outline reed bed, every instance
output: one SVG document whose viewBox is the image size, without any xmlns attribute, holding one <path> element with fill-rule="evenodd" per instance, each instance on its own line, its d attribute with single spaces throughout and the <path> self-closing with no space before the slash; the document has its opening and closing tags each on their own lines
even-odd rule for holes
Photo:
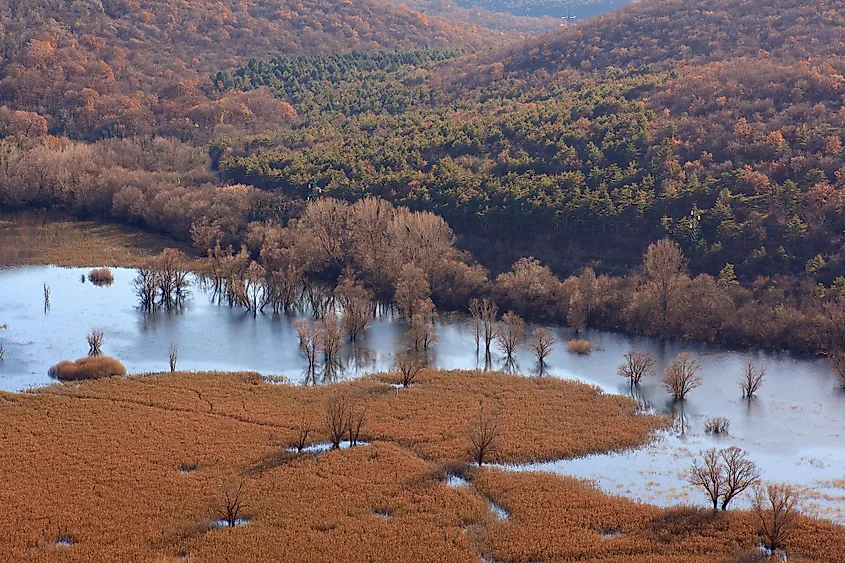
<svg viewBox="0 0 845 563">
<path fill-rule="evenodd" d="M 115 376 L 121 376 L 126 374 L 126 367 L 118 360 L 109 356 L 92 355 L 77 360 L 73 362 L 64 360 L 60 362 L 49 369 L 49 376 L 62 381 L 76 381 L 97 379 Z"/>
<path fill-rule="evenodd" d="M 398 391 L 377 377 L 345 384 L 313 388 L 267 383 L 256 374 L 176 373 L 83 381 L 74 386 L 57 385 L 26 394 L 0 393 L 0 422 L 5 430 L 0 460 L 5 480 L 0 495 L 6 509 L 0 524 L 0 553 L 11 560 L 175 560 L 181 556 L 200 561 L 248 560 L 321 561 L 477 561 L 482 554 L 517 561 L 562 559 L 580 549 L 591 558 L 624 561 L 691 561 L 711 555 L 731 556 L 730 534 L 710 537 L 711 528 L 690 531 L 682 541 L 647 533 L 664 511 L 608 497 L 577 482 L 550 475 L 511 474 L 485 468 L 468 472 L 474 486 L 455 488 L 442 483 L 444 468 L 450 460 L 466 461 L 466 435 L 480 399 L 499 418 L 502 434 L 499 461 L 528 461 L 623 447 L 644 441 L 664 419 L 635 415 L 632 400 L 602 396 L 586 384 L 492 373 L 424 371 L 412 387 Z M 371 444 L 317 455 L 288 453 L 304 419 L 313 429 L 312 441 L 325 441 L 324 408 L 330 394 L 344 391 L 367 412 L 362 437 Z M 246 525 L 228 529 L 212 528 L 223 490 L 232 483 L 243 484 Z M 817 545 L 810 549 L 841 553 L 841 529 L 814 522 Z M 489 496 L 511 513 L 509 521 L 498 521 L 487 506 Z M 609 541 L 600 538 L 603 528 L 619 528 L 624 534 Z M 652 542 L 660 559 L 649 559 L 643 542 Z M 602 543 L 628 545 L 631 551 L 609 550 Z M 55 545 L 63 537 L 73 537 L 72 545 Z M 625 539 L 637 531 L 642 539 Z"/>
<path fill-rule="evenodd" d="M 88 277 L 89 281 L 94 284 L 103 286 L 110 285 L 114 282 L 114 276 L 110 269 L 106 267 L 96 268 L 90 270 Z"/>
<path fill-rule="evenodd" d="M 589 341 L 582 339 L 572 339 L 567 342 L 567 348 L 568 352 L 580 355 L 587 355 L 597 348 L 597 345 Z"/>
</svg>

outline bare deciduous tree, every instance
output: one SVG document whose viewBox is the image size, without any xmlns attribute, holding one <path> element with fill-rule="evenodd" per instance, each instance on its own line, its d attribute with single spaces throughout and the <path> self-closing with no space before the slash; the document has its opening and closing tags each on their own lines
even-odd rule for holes
<svg viewBox="0 0 845 563">
<path fill-rule="evenodd" d="M 786 550 L 786 544 L 796 527 L 796 521 L 799 515 L 798 506 L 799 496 L 797 491 L 789 485 L 771 484 L 766 486 L 758 485 L 755 489 L 755 493 L 751 506 L 759 521 L 763 545 L 773 554 L 778 550 Z"/>
<path fill-rule="evenodd" d="M 505 354 L 510 361 L 515 351 L 522 344 L 525 333 L 525 322 L 520 316 L 510 311 L 503 315 L 496 332 L 496 340 L 499 347 Z"/>
<path fill-rule="evenodd" d="M 688 393 L 702 384 L 701 380 L 697 373 L 702 367 L 686 353 L 682 353 L 665 368 L 663 382 L 672 395 L 675 401 L 684 401 Z"/>
<path fill-rule="evenodd" d="M 218 517 L 229 527 L 235 527 L 241 519 L 246 506 L 244 498 L 244 482 L 242 482 L 236 487 L 224 488 L 218 510 Z"/>
<path fill-rule="evenodd" d="M 587 324 L 589 311 L 589 307 L 587 302 L 581 293 L 579 288 L 575 288 L 569 299 L 569 305 L 567 310 L 566 319 L 568 326 L 573 329 L 576 333 L 585 328 Z"/>
<path fill-rule="evenodd" d="M 96 356 L 101 354 L 101 348 L 103 344 L 104 340 L 104 332 L 94 329 L 85 337 L 89 346 L 88 356 Z"/>
<path fill-rule="evenodd" d="M 420 300 L 415 306 L 413 314 L 410 321 L 408 331 L 408 338 L 409 344 L 415 351 L 420 352 L 427 351 L 437 340 L 436 326 L 434 322 L 436 315 L 435 307 L 431 299 Z"/>
<path fill-rule="evenodd" d="M 300 417 L 297 429 L 297 441 L 295 445 L 298 454 L 301 454 L 302 452 L 308 444 L 308 440 L 311 430 L 308 420 L 304 412 L 303 412 Z"/>
<path fill-rule="evenodd" d="M 318 332 L 322 330 L 320 321 L 316 321 L 313 326 L 306 318 L 301 318 L 293 324 L 298 336 L 300 353 L 303 358 L 307 362 L 308 376 L 312 377 L 315 373 L 318 360 L 318 356 L 322 346 L 322 342 Z"/>
<path fill-rule="evenodd" d="M 365 420 L 366 407 L 357 404 L 357 402 L 351 402 L 349 409 L 347 425 L 349 441 L 350 447 L 358 445 L 361 431 Z"/>
<path fill-rule="evenodd" d="M 411 385 L 420 372 L 424 369 L 426 364 L 421 354 L 410 351 L 404 351 L 396 354 L 394 361 L 395 367 L 401 376 L 403 388 Z"/>
<path fill-rule="evenodd" d="M 328 366 L 337 364 L 342 344 L 342 331 L 340 319 L 334 313 L 329 313 L 325 315 L 321 331 L 318 333 L 321 338 L 321 347 L 323 354 L 324 364 Z"/>
<path fill-rule="evenodd" d="M 149 313 L 154 312 L 157 307 L 157 300 L 159 288 L 158 277 L 158 273 L 153 269 L 149 267 L 142 267 L 137 269 L 137 274 L 133 281 L 133 285 L 135 293 L 139 301 L 139 306 L 142 311 Z"/>
<path fill-rule="evenodd" d="M 760 476 L 759 470 L 754 462 L 748 458 L 747 452 L 734 446 L 720 450 L 720 456 L 725 468 L 725 481 L 722 496 L 721 509 L 726 510 L 729 504 L 734 498 L 759 482 Z"/>
<path fill-rule="evenodd" d="M 751 399 L 757 391 L 765 378 L 766 368 L 764 367 L 756 367 L 754 363 L 749 361 L 744 369 L 740 382 L 740 386 L 742 390 L 743 398 Z"/>
<path fill-rule="evenodd" d="M 470 445 L 469 452 L 473 461 L 480 467 L 489 456 L 497 449 L 500 439 L 500 431 L 497 419 L 485 413 L 483 400 L 479 402 L 478 417 L 469 433 L 469 439 Z"/>
<path fill-rule="evenodd" d="M 351 400 L 347 392 L 343 391 L 335 390 L 328 398 L 325 409 L 325 419 L 330 441 L 332 445 L 332 449 L 339 449 L 341 442 L 349 427 Z"/>
<path fill-rule="evenodd" d="M 646 351 L 631 350 L 624 355 L 626 362 L 618 367 L 618 374 L 628 379 L 631 386 L 639 385 L 644 377 L 655 375 L 655 360 L 652 354 Z"/>
<path fill-rule="evenodd" d="M 403 266 L 396 282 L 395 293 L 395 301 L 401 313 L 408 318 L 412 318 L 419 303 L 430 299 L 431 293 L 430 287 L 425 272 L 413 263 L 408 263 Z"/>
<path fill-rule="evenodd" d="M 714 511 L 719 509 L 726 510 L 731 501 L 746 490 L 759 482 L 760 473 L 755 463 L 748 458 L 747 452 L 734 446 L 718 450 L 710 448 L 701 452 L 701 460 L 694 460 L 689 472 L 688 477 L 691 484 L 704 489 L 710 500 Z"/>
<path fill-rule="evenodd" d="M 367 329 L 373 316 L 372 294 L 364 288 L 356 284 L 351 274 L 343 279 L 336 289 L 335 292 L 343 308 L 342 319 L 342 324 L 344 332 L 352 342 L 356 341 Z"/>
<path fill-rule="evenodd" d="M 644 288 L 656 298 L 658 310 L 660 336 L 667 336 L 669 328 L 670 310 L 675 300 L 678 296 L 679 280 L 684 277 L 687 262 L 682 253 L 678 244 L 667 238 L 649 245 L 643 258 L 643 265 L 648 282 Z"/>
<path fill-rule="evenodd" d="M 176 344 L 171 344 L 169 348 L 169 366 L 171 372 L 175 372 L 177 363 L 178 352 L 178 348 Z"/>
<path fill-rule="evenodd" d="M 546 329 L 540 327 L 533 331 L 529 344 L 532 351 L 534 353 L 541 368 L 545 367 L 545 359 L 551 354 L 555 341 L 554 335 Z"/>
<path fill-rule="evenodd" d="M 689 472 L 689 480 L 692 485 L 703 489 L 711 500 L 714 511 L 718 509 L 718 503 L 722 495 L 725 482 L 725 469 L 719 454 L 715 448 L 710 448 L 703 451 L 701 455 L 701 460 L 694 460 Z"/>
<path fill-rule="evenodd" d="M 473 318 L 476 343 L 476 350 L 480 349 L 480 343 L 483 339 L 486 354 L 490 354 L 490 346 L 495 337 L 496 331 L 496 322 L 498 311 L 497 305 L 492 301 L 486 298 L 479 300 L 473 298 L 470 302 L 470 312 Z"/>
</svg>

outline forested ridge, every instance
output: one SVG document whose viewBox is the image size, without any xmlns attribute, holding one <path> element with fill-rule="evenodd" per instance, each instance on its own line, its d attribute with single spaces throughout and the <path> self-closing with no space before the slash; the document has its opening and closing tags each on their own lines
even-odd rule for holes
<svg viewBox="0 0 845 563">
<path fill-rule="evenodd" d="M 334 1 L 330 0 L 261 0 L 257 2 L 190 0 L 178 2 L 128 0 L 1 0 L 0 5 L 0 104 L 12 110 L 29 112 L 29 126 L 51 134 L 87 140 L 159 133 L 188 139 L 195 134 L 192 128 L 213 113 L 219 122 L 221 114 L 239 113 L 241 99 L 222 109 L 207 109 L 219 101 L 202 88 L 208 73 L 240 64 L 251 58 L 266 58 L 277 55 L 324 54 L 353 50 L 406 49 L 428 46 L 475 49 L 508 39 L 500 31 L 415 12 L 408 7 L 381 0 Z M 270 116 L 274 126 L 282 122 Z M 191 109 L 203 116 L 191 116 Z"/>
</svg>

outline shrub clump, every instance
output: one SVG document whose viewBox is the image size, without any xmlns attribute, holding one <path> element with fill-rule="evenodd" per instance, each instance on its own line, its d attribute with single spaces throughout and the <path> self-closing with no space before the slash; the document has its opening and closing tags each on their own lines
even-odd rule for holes
<svg viewBox="0 0 845 563">
<path fill-rule="evenodd" d="M 89 281 L 95 285 L 101 286 L 102 285 L 111 285 L 114 281 L 114 276 L 109 268 L 95 268 L 90 271 L 88 277 Z"/>
<path fill-rule="evenodd" d="M 118 376 L 122 376 L 126 374 L 126 368 L 120 361 L 114 358 L 105 356 L 89 356 L 76 360 L 75 362 L 67 361 L 62 361 L 50 368 L 48 372 L 50 377 L 63 381 L 75 381 L 93 379 L 99 379 L 105 377 Z"/>
<path fill-rule="evenodd" d="M 597 348 L 595 344 L 589 341 L 581 339 L 574 339 L 568 341 L 567 346 L 568 352 L 582 355 L 586 355 L 590 354 L 593 350 Z"/>
<path fill-rule="evenodd" d="M 730 422 L 727 418 L 723 417 L 712 417 L 706 421 L 705 426 L 705 431 L 712 434 L 725 434 L 729 432 Z"/>
</svg>

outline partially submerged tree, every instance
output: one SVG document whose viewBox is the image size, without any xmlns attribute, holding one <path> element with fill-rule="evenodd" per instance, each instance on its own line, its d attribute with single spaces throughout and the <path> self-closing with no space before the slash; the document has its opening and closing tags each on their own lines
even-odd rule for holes
<svg viewBox="0 0 845 563">
<path fill-rule="evenodd" d="M 786 550 L 788 541 L 795 530 L 799 514 L 798 507 L 799 496 L 797 491 L 789 485 L 769 484 L 765 486 L 761 485 L 756 486 L 751 508 L 758 518 L 763 545 L 774 555 L 779 550 Z"/>
<path fill-rule="evenodd" d="M 89 346 L 88 356 L 96 356 L 101 354 L 101 349 L 104 342 L 104 332 L 94 329 L 85 337 Z"/>
<path fill-rule="evenodd" d="M 318 336 L 320 339 L 320 347 L 323 353 L 324 366 L 335 366 L 339 360 L 340 350 L 342 346 L 342 331 L 341 322 L 337 315 L 332 313 L 329 313 L 325 315 L 322 325 L 322 330 L 318 330 Z"/>
<path fill-rule="evenodd" d="M 415 352 L 426 352 L 437 340 L 437 335 L 435 321 L 436 313 L 434 305 L 430 298 L 418 302 L 414 308 L 414 312 L 410 320 L 408 331 L 408 343 Z"/>
<path fill-rule="evenodd" d="M 430 287 L 425 272 L 415 264 L 408 263 L 403 266 L 396 282 L 395 291 L 395 300 L 400 312 L 407 318 L 412 318 L 417 309 L 419 303 L 430 299 L 431 295 Z"/>
<path fill-rule="evenodd" d="M 751 399 L 755 394 L 761 385 L 765 377 L 766 371 L 766 367 L 757 367 L 753 362 L 749 361 L 746 365 L 740 380 L 740 385 L 743 398 Z"/>
<path fill-rule="evenodd" d="M 496 340 L 499 347 L 506 356 L 508 360 L 512 360 L 516 350 L 522 344 L 525 333 L 525 321 L 518 315 L 510 311 L 503 315 L 496 332 Z"/>
<path fill-rule="evenodd" d="M 500 439 L 500 433 L 498 419 L 485 412 L 483 400 L 479 402 L 478 417 L 471 429 L 469 433 L 469 440 L 470 444 L 469 451 L 472 461 L 481 467 L 483 464 L 498 447 Z"/>
<path fill-rule="evenodd" d="M 335 294 L 342 305 L 342 329 L 351 342 L 356 341 L 367 329 L 373 317 L 373 294 L 356 283 L 354 277 L 350 274 L 345 276 L 335 290 Z"/>
<path fill-rule="evenodd" d="M 542 371 L 545 366 L 545 359 L 551 354 L 555 341 L 554 335 L 545 328 L 540 327 L 533 331 L 529 344 L 532 351 L 535 355 Z"/>
<path fill-rule="evenodd" d="M 684 401 L 688 393 L 692 390 L 700 386 L 702 382 L 697 373 L 702 367 L 686 353 L 683 352 L 665 368 L 663 380 L 665 386 L 672 395 L 675 401 Z"/>
<path fill-rule="evenodd" d="M 420 372 L 425 368 L 426 363 L 422 355 L 409 350 L 405 350 L 396 354 L 394 361 L 395 368 L 401 376 L 403 388 L 411 385 Z"/>
<path fill-rule="evenodd" d="M 313 377 L 316 371 L 318 361 L 318 357 L 322 347 L 322 339 L 320 335 L 323 326 L 319 320 L 312 325 L 306 318 L 302 318 L 294 322 L 293 326 L 296 330 L 299 341 L 299 346 L 300 354 L 307 363 L 307 372 L 309 378 Z"/>
<path fill-rule="evenodd" d="M 652 354 L 646 351 L 631 350 L 623 356 L 626 361 L 618 367 L 618 374 L 628 379 L 631 386 L 635 386 L 639 385 L 644 377 L 655 375 L 655 360 Z"/>
<path fill-rule="evenodd" d="M 496 323 L 498 311 L 497 305 L 490 299 L 484 298 L 480 300 L 473 298 L 470 302 L 470 312 L 473 319 L 476 344 L 476 349 L 479 350 L 481 341 L 483 341 L 486 354 L 490 355 L 490 347 L 496 335 Z"/>
</svg>

